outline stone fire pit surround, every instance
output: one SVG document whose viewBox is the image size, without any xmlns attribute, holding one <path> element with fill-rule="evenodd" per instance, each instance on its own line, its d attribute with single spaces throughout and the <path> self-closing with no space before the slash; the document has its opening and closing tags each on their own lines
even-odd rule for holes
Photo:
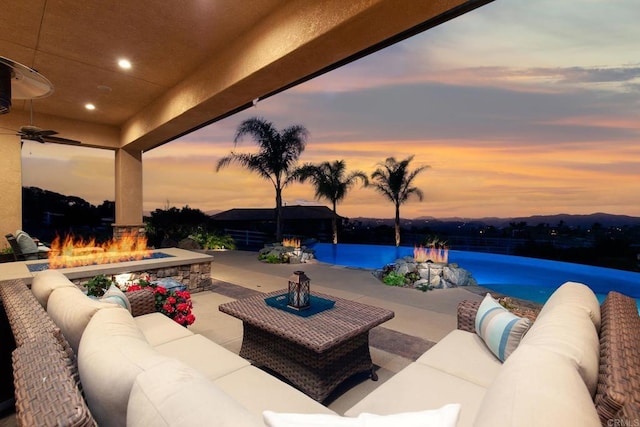
<svg viewBox="0 0 640 427">
<path fill-rule="evenodd" d="M 109 276 L 125 273 L 140 273 L 144 272 L 150 275 L 152 281 L 165 278 L 170 278 L 186 286 L 189 293 L 195 293 L 210 289 L 212 285 L 211 270 L 214 257 L 208 254 L 175 248 L 164 248 L 156 250 L 170 255 L 171 257 L 86 266 L 62 269 L 60 270 L 73 282 L 82 288 L 92 278 L 101 274 Z M 29 284 L 34 273 L 29 272 L 26 264 L 42 262 L 43 260 L 14 263 L 19 268 L 25 272 L 14 274 L 13 277 L 26 279 Z"/>
</svg>

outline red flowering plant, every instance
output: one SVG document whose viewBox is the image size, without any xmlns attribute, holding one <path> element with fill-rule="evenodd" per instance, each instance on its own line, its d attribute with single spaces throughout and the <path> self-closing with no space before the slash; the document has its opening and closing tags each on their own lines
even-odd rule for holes
<svg viewBox="0 0 640 427">
<path fill-rule="evenodd" d="M 155 283 L 150 282 L 150 278 L 148 274 L 142 273 L 138 279 L 124 282 L 124 284 L 119 284 L 122 289 L 126 292 L 130 292 L 143 289 L 148 287 L 152 289 L 154 293 L 156 311 L 162 313 L 181 325 L 187 327 L 195 322 L 195 317 L 192 312 L 192 303 L 190 293 L 185 290 L 170 290 Z"/>
</svg>

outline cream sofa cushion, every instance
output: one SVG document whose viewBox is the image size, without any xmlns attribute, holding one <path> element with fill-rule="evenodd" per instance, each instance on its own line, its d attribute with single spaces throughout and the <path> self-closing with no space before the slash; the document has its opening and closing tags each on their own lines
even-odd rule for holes
<svg viewBox="0 0 640 427">
<path fill-rule="evenodd" d="M 542 308 L 537 318 L 538 319 L 545 316 L 547 312 L 558 306 L 565 307 L 569 305 L 579 307 L 587 312 L 595 327 L 599 334 L 601 323 L 600 305 L 598 300 L 593 291 L 587 286 L 583 284 L 575 282 L 566 282 L 554 291 Z"/>
<path fill-rule="evenodd" d="M 599 337 L 588 313 L 581 307 L 570 305 L 552 307 L 546 311 L 545 316 L 539 317 L 523 339 L 521 344 L 527 344 L 545 349 L 570 359 L 575 365 L 592 396 L 594 396 L 597 386 L 599 370 L 599 356 L 600 352 Z"/>
<path fill-rule="evenodd" d="M 495 378 L 502 366 L 502 362 L 497 359 L 477 334 L 459 330 L 454 330 L 448 334 L 434 346 L 417 359 L 415 363 L 421 363 L 487 388 Z"/>
<path fill-rule="evenodd" d="M 520 346 L 504 364 L 502 369 L 494 382 L 488 389 L 475 419 L 474 426 L 481 427 L 509 426 L 514 427 L 565 426 L 572 425 L 584 427 L 601 425 L 589 392 L 571 360 L 557 353 L 522 342 Z"/>
<path fill-rule="evenodd" d="M 103 302 L 90 298 L 74 285 L 73 287 L 61 287 L 54 290 L 49 297 L 47 304 L 47 312 L 56 325 L 58 326 L 76 354 L 77 354 L 81 337 L 87 325 L 96 312 L 102 309 L 117 310 L 122 310 L 121 306 L 115 304 Z"/>
<path fill-rule="evenodd" d="M 45 310 L 47 309 L 47 303 L 50 296 L 54 289 L 61 287 L 78 287 L 73 283 L 57 269 L 49 269 L 39 272 L 34 275 L 31 286 L 31 290 L 35 297 Z"/>
<path fill-rule="evenodd" d="M 17 230 L 15 235 L 16 241 L 19 246 L 22 253 L 25 254 L 31 254 L 36 253 L 39 251 L 37 243 L 33 239 L 30 235 L 22 230 Z"/>
<path fill-rule="evenodd" d="M 226 394 L 200 373 L 176 360 L 168 360 L 138 375 L 133 385 L 128 404 L 126 423 L 127 427 L 145 427 L 149 426 L 160 427 L 168 426 L 177 427 L 214 427 L 218 426 L 241 427 L 263 426 L 263 424 L 257 416 L 248 412 L 243 406 Z"/>
<path fill-rule="evenodd" d="M 227 394 L 246 408 L 253 414 L 261 418 L 263 411 L 268 410 L 279 412 L 291 411 L 293 407 L 297 413 L 315 413 L 334 414 L 336 413 L 322 405 L 288 384 L 254 366 L 247 366 L 217 379 L 213 382 Z"/>
<path fill-rule="evenodd" d="M 457 427 L 471 426 L 485 394 L 486 388 L 433 368 L 420 363 L 411 363 L 345 412 L 345 416 L 356 417 L 363 412 L 386 415 L 402 412 L 407 412 L 436 409 L 451 403 L 460 403 L 461 407 Z"/>
<path fill-rule="evenodd" d="M 208 378 L 212 380 L 242 368 L 250 365 L 249 362 L 236 354 L 215 343 L 201 335 L 193 335 L 179 339 L 163 344 L 155 347 L 157 351 L 169 357 L 175 358 L 200 372 Z"/>
<path fill-rule="evenodd" d="M 182 326 L 162 313 L 156 312 L 134 317 L 134 319 L 137 325 L 140 329 L 151 346 L 155 347 L 159 345 L 173 341 L 182 338 L 191 336 L 194 334 L 185 327 Z"/>
<path fill-rule="evenodd" d="M 81 380 L 88 405 L 95 419 L 101 427 L 120 426 L 125 425 L 127 404 L 134 381 L 139 374 L 171 359 L 160 354 L 149 345 L 128 311 L 121 308 L 106 310 L 100 310 L 93 317 L 87 326 L 81 340 L 78 355 L 78 366 Z"/>
</svg>

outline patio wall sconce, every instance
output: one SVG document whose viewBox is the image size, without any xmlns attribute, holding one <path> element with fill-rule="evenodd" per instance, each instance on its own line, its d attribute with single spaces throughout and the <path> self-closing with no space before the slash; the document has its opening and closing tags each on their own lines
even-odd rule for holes
<svg viewBox="0 0 640 427">
<path fill-rule="evenodd" d="M 303 310 L 310 307 L 310 278 L 302 271 L 294 271 L 288 280 L 288 306 L 294 309 Z"/>
</svg>

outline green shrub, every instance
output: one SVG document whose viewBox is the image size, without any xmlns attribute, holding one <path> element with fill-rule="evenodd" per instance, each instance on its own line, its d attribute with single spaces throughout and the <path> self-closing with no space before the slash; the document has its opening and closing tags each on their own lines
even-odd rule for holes
<svg viewBox="0 0 640 427">
<path fill-rule="evenodd" d="M 403 274 L 399 274 L 393 271 L 387 274 L 387 275 L 383 277 L 383 283 L 384 283 L 389 286 L 404 286 L 405 284 L 405 277 Z"/>
<path fill-rule="evenodd" d="M 220 249 L 236 249 L 236 245 L 234 240 L 231 236 L 227 235 L 219 235 L 215 233 L 211 233 L 199 231 L 199 232 L 192 234 L 189 236 L 200 244 L 203 248 L 207 250 Z"/>
<path fill-rule="evenodd" d="M 268 263 L 274 263 L 272 264 L 281 263 L 285 262 L 280 258 L 280 257 L 276 255 L 270 254 L 265 257 L 265 261 Z"/>
<path fill-rule="evenodd" d="M 429 291 L 433 289 L 431 285 L 425 284 L 420 285 L 416 286 L 416 290 L 417 289 L 423 292 Z"/>
<path fill-rule="evenodd" d="M 87 291 L 87 295 L 99 297 L 103 296 L 113 282 L 103 274 L 96 276 L 89 280 L 86 285 Z"/>
</svg>

